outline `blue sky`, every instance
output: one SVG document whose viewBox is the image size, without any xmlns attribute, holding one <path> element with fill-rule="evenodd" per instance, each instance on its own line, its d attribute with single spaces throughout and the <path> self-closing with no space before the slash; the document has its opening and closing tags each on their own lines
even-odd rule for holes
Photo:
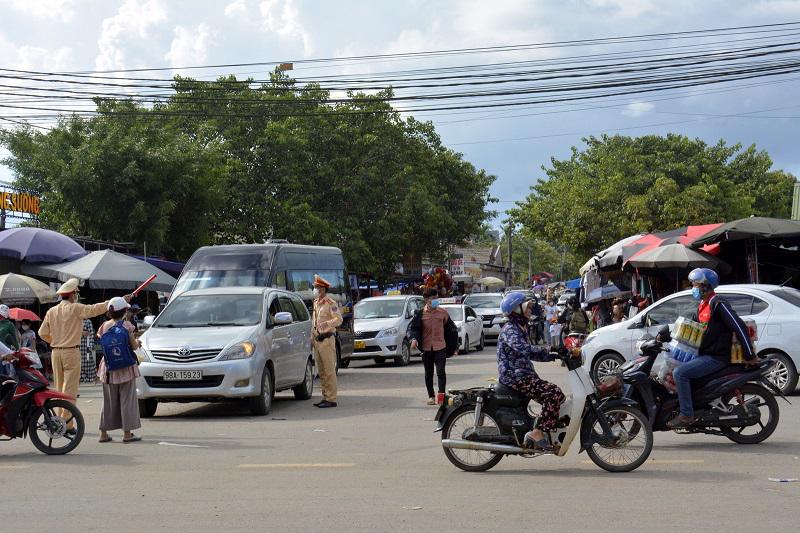
<svg viewBox="0 0 800 533">
<path fill-rule="evenodd" d="M 103 70 L 254 62 L 504 45 L 800 21 L 800 1 L 570 0 L 357 1 L 267 0 L 190 1 L 186 0 L 0 0 L 0 67 L 45 71 Z M 463 153 L 466 159 L 498 177 L 491 193 L 501 200 L 500 211 L 523 199 L 552 157 L 565 158 L 584 134 L 619 133 L 630 135 L 680 133 L 713 143 L 722 138 L 769 151 L 778 167 L 800 175 L 800 151 L 796 148 L 800 124 L 799 81 L 789 81 L 717 93 L 718 88 L 675 93 L 670 100 L 651 101 L 655 97 L 633 98 L 599 109 L 588 106 L 421 115 L 417 118 L 432 119 L 446 144 Z M 312 71 L 297 68 L 296 75 L 376 72 L 397 68 L 397 64 L 370 62 Z M 569 54 L 568 50 L 504 54 L 500 60 L 531 59 Z M 453 60 L 429 59 L 404 62 L 402 68 L 425 68 L 451 65 Z M 241 75 L 263 76 L 265 68 L 233 69 Z M 0 166 L 0 181 L 13 179 L 8 168 Z M 496 55 L 476 59 L 489 63 Z M 0 117 L 9 111 L 0 107 Z"/>
</svg>

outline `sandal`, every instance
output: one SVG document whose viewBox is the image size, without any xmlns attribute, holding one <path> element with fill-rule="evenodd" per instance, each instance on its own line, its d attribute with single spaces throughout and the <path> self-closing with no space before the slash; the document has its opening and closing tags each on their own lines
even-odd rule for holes
<svg viewBox="0 0 800 533">
<path fill-rule="evenodd" d="M 555 452 L 554 447 L 550 443 L 547 438 L 543 438 L 539 440 L 535 440 L 526 433 L 523 443 L 523 448 L 538 452 L 551 453 Z"/>
<path fill-rule="evenodd" d="M 109 436 L 108 438 L 102 439 L 102 438 L 97 441 L 100 443 L 105 443 L 112 442 L 113 440 L 113 438 Z"/>
<path fill-rule="evenodd" d="M 434 406 L 432 405 L 436 405 L 436 399 L 433 397 L 432 397 L 427 401 L 427 405 Z"/>
<path fill-rule="evenodd" d="M 126 439 L 123 439 L 123 443 L 128 443 L 141 441 L 141 437 L 135 435 L 130 438 Z"/>
</svg>

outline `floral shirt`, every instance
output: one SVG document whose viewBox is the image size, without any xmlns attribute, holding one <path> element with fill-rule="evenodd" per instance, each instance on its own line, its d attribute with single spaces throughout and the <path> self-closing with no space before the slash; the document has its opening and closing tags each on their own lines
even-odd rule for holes
<svg viewBox="0 0 800 533">
<path fill-rule="evenodd" d="M 511 319 L 503 328 L 499 336 L 497 346 L 497 355 L 499 379 L 500 383 L 507 386 L 512 386 L 517 383 L 526 381 L 532 376 L 537 376 L 533 367 L 532 360 L 546 362 L 554 360 L 546 347 L 533 345 L 529 342 L 526 331 L 518 324 Z"/>
</svg>

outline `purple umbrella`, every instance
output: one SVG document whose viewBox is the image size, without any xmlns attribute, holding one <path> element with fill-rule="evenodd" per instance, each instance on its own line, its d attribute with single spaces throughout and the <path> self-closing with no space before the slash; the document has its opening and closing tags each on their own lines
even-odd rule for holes
<svg viewBox="0 0 800 533">
<path fill-rule="evenodd" d="M 0 232 L 0 255 L 32 263 L 57 263 L 71 261 L 85 256 L 87 252 L 72 239 L 58 232 L 39 228 L 23 227 L 10 229 Z"/>
</svg>

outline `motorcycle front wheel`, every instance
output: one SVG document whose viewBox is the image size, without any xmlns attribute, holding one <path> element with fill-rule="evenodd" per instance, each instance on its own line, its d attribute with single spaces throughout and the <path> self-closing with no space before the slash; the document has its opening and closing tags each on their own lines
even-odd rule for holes
<svg viewBox="0 0 800 533">
<path fill-rule="evenodd" d="M 77 407 L 69 401 L 57 399 L 45 402 L 43 406 L 34 410 L 28 422 L 28 433 L 33 444 L 40 451 L 49 455 L 62 455 L 68 453 L 77 447 L 83 438 L 85 427 L 84 420 L 81 413 Z M 73 423 L 74 434 L 68 431 L 69 423 Z"/>
<path fill-rule="evenodd" d="M 500 462 L 503 455 L 487 451 L 445 448 L 444 452 L 449 461 L 460 469 L 470 472 L 478 472 L 488 470 Z M 475 427 L 475 406 L 466 405 L 457 409 L 448 420 L 442 432 L 442 440 L 451 439 L 462 440 L 466 431 Z M 495 432 L 500 435 L 499 427 L 496 422 L 489 414 L 483 413 L 481 417 L 483 419 L 479 425 L 483 434 L 488 434 Z"/>
<path fill-rule="evenodd" d="M 642 465 L 650 455 L 653 444 L 653 432 L 649 422 L 642 412 L 637 409 L 626 406 L 619 406 L 604 410 L 602 414 L 611 427 L 613 438 L 609 441 L 603 434 L 603 430 L 598 420 L 591 414 L 584 419 L 584 424 L 590 424 L 590 437 L 592 441 L 586 451 L 592 461 L 598 466 L 610 472 L 630 472 Z"/>
</svg>

